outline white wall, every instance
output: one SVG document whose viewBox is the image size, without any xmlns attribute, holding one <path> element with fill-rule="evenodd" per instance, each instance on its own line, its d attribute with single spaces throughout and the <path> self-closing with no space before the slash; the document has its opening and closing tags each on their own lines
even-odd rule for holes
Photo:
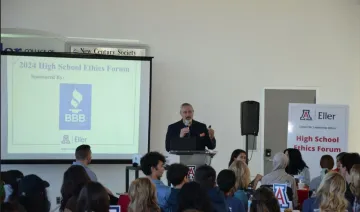
<svg viewBox="0 0 360 212">
<path fill-rule="evenodd" d="M 352 151 L 360 151 L 360 132 L 357 127 L 360 116 L 360 5 L 352 0 L 311 0 L 295 1 L 281 0 L 263 1 L 259 0 L 245 1 L 187 0 L 179 1 L 157 0 L 147 1 L 101 0 L 64 0 L 60 1 L 38 0 L 1 0 L 1 27 L 14 27 L 44 30 L 67 36 L 130 39 L 139 40 L 150 46 L 151 55 L 155 56 L 153 70 L 151 150 L 164 151 L 164 137 L 167 125 L 179 119 L 179 105 L 183 102 L 189 102 L 194 105 L 196 119 L 211 124 L 216 131 L 219 153 L 212 164 L 218 171 L 225 168 L 232 150 L 244 147 L 243 139 L 240 135 L 240 102 L 251 99 L 262 102 L 263 87 L 315 87 L 319 89 L 318 103 L 337 104 L 350 104 L 350 114 L 349 146 Z M 65 165 L 43 166 L 10 166 L 23 170 L 27 173 L 35 172 L 51 182 L 50 196 L 53 202 L 58 193 Z M 93 169 L 99 176 L 100 180 L 114 191 L 124 191 L 124 166 L 117 165 L 94 165 Z M 262 173 L 262 150 L 255 153 L 250 167 L 253 174 Z M 262 128 L 258 141 L 262 147 Z M 3 170 L 11 167 L 2 166 Z"/>
</svg>

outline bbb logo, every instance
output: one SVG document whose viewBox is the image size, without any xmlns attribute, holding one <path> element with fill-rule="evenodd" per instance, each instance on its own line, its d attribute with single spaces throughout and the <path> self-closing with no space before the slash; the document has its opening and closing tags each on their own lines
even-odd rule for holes
<svg viewBox="0 0 360 212">
<path fill-rule="evenodd" d="M 60 84 L 60 99 L 59 126 L 60 130 L 91 130 L 91 94 L 92 86 L 89 84 Z"/>
</svg>

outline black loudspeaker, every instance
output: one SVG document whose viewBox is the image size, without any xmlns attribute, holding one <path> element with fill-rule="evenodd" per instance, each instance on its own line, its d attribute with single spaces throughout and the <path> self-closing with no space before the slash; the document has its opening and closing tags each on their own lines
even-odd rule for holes
<svg viewBox="0 0 360 212">
<path fill-rule="evenodd" d="M 260 107 L 260 103 L 255 101 L 245 101 L 241 103 L 241 134 L 244 135 L 253 135 L 257 136 L 258 135 L 259 127 L 259 119 Z"/>
</svg>

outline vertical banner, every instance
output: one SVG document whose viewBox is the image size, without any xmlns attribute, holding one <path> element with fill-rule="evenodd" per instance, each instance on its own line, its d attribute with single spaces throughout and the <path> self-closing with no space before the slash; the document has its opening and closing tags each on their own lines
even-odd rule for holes
<svg viewBox="0 0 360 212">
<path fill-rule="evenodd" d="M 289 104 L 288 117 L 288 128 L 287 147 L 299 149 L 305 162 L 309 166 L 311 178 L 313 178 L 319 175 L 321 170 L 320 165 L 320 158 L 324 155 L 330 155 L 333 157 L 336 165 L 336 155 L 342 152 L 346 152 L 348 145 L 348 106 L 342 105 L 332 105 L 310 104 Z"/>
</svg>

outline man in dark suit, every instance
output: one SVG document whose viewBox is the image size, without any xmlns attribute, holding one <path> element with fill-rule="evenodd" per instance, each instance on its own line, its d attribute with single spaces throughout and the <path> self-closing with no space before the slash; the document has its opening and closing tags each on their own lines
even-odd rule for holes
<svg viewBox="0 0 360 212">
<path fill-rule="evenodd" d="M 214 136 L 214 130 L 206 127 L 206 125 L 200 122 L 193 120 L 193 115 L 194 111 L 191 104 L 187 103 L 183 103 L 181 106 L 180 113 L 183 119 L 179 121 L 168 126 L 166 137 L 166 150 L 170 152 L 170 141 L 175 138 L 190 137 L 197 137 L 198 139 L 196 150 L 205 150 L 205 146 L 209 149 L 214 149 L 216 146 L 216 140 Z"/>
</svg>

